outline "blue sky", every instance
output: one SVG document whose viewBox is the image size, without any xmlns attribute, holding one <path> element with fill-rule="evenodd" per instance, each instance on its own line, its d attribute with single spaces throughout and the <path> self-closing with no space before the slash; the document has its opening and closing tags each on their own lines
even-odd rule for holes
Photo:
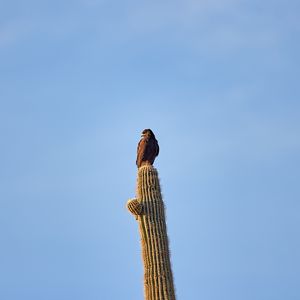
<svg viewBox="0 0 300 300">
<path fill-rule="evenodd" d="M 143 299 L 143 275 L 137 223 L 125 209 L 126 200 L 134 196 L 136 176 L 135 157 L 141 130 L 152 127 L 160 144 L 161 152 L 155 163 L 158 169 L 167 210 L 167 217 L 174 275 L 178 299 L 233 300 L 295 300 L 300 298 L 300 230 L 299 209 L 300 145 L 299 60 L 300 6 L 298 1 L 242 1 L 236 0 L 130 1 L 83 0 L 71 1 L 0 1 L 0 130 L 1 134 L 0 205 L 0 298 L 4 300 L 80 300 Z"/>
</svg>

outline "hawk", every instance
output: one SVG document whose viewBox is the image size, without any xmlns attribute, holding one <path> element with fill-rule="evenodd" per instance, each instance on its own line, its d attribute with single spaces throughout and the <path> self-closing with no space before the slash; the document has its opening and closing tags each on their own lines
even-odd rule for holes
<svg viewBox="0 0 300 300">
<path fill-rule="evenodd" d="M 151 129 L 144 129 L 142 133 L 142 139 L 139 141 L 137 149 L 137 155 L 136 164 L 138 168 L 142 166 L 144 164 L 153 164 L 156 157 L 159 153 L 159 146 L 154 134 Z"/>
</svg>

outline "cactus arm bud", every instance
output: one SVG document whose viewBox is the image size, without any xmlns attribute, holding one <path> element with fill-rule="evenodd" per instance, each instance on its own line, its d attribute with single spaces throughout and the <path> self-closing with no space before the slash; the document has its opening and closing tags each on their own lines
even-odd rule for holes
<svg viewBox="0 0 300 300">
<path fill-rule="evenodd" d="M 128 210 L 136 217 L 136 221 L 138 218 L 138 216 L 142 214 L 143 209 L 143 205 L 135 198 L 134 199 L 130 199 L 128 200 L 126 205 Z"/>
</svg>

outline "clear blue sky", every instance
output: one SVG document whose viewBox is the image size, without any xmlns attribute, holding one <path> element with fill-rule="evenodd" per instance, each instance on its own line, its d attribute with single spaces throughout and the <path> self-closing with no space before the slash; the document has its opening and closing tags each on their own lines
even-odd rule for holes
<svg viewBox="0 0 300 300">
<path fill-rule="evenodd" d="M 155 164 L 159 171 L 167 212 L 168 228 L 178 300 L 300 300 L 300 184 L 300 83 L 300 8 L 299 1 L 241 1 L 237 0 L 133 1 L 82 0 L 66 1 L 1 1 L 0 5 L 0 122 L 1 143 L 0 152 L 0 300 L 139 300 L 143 298 L 143 274 L 137 223 L 124 207 L 127 199 L 134 196 L 136 176 L 135 158 L 140 132 L 145 128 L 153 128 L 162 151 Z"/>
</svg>

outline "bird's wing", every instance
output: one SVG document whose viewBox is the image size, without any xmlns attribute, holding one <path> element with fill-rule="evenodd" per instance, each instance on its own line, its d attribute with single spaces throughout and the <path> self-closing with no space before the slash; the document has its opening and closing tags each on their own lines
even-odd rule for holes
<svg viewBox="0 0 300 300">
<path fill-rule="evenodd" d="M 145 155 L 147 144 L 148 141 L 145 139 L 141 139 L 139 143 L 138 142 L 137 152 L 137 156 L 136 163 L 138 167 L 140 166 L 142 161 L 143 161 Z"/>
</svg>

